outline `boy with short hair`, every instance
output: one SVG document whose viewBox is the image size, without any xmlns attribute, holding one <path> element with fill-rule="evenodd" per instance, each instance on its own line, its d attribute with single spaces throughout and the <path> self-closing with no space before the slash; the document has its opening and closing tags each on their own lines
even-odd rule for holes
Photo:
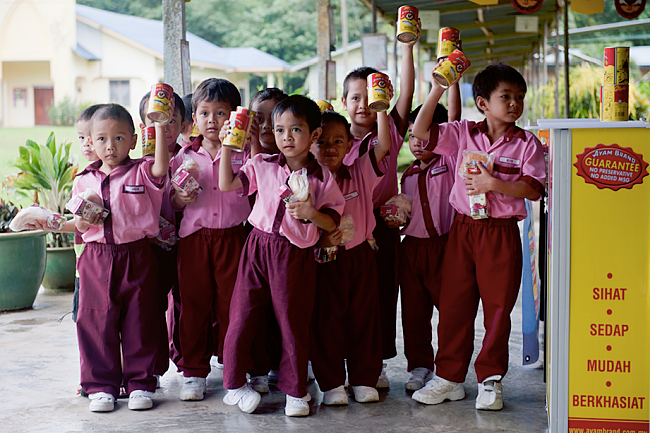
<svg viewBox="0 0 650 433">
<path fill-rule="evenodd" d="M 181 137 L 181 147 L 185 147 L 191 144 L 192 138 L 192 133 L 194 129 L 195 124 L 193 118 L 192 97 L 192 93 L 189 93 L 182 97 L 182 101 L 185 107 L 185 112 L 184 121 L 186 122 L 180 133 Z"/>
<path fill-rule="evenodd" d="M 522 115 L 527 86 L 521 74 L 509 66 L 500 64 L 489 66 L 477 75 L 473 84 L 473 92 L 477 107 L 487 118 L 481 122 L 464 121 L 428 126 L 424 120 L 431 116 L 444 90 L 433 80 L 432 89 L 415 123 L 413 132 L 416 137 L 430 140 L 427 149 L 439 154 L 457 157 L 457 172 L 461 172 L 463 150 L 491 152 L 495 157 L 493 174 L 479 163 L 480 174 L 465 174 L 464 179 L 457 176 L 450 197 L 450 203 L 458 212 L 451 229 L 445 252 L 438 331 L 439 349 L 435 360 L 436 374 L 424 387 L 413 394 L 414 400 L 427 404 L 437 404 L 447 400 L 458 400 L 465 397 L 463 385 L 473 351 L 475 319 L 479 301 L 483 303 L 485 331 L 482 348 L 475 362 L 479 390 L 475 407 L 481 410 L 500 410 L 503 406 L 501 381 L 508 368 L 508 341 L 511 327 L 510 314 L 516 301 L 521 278 L 522 252 L 517 221 L 527 217 L 525 199 L 538 200 L 543 196 L 546 173 L 542 146 L 534 135 L 517 127 L 514 122 Z M 470 217 L 469 195 L 486 194 L 490 218 L 474 220 Z"/>
<path fill-rule="evenodd" d="M 250 214 L 251 208 L 248 198 L 239 196 L 234 192 L 224 192 L 219 189 L 218 183 L 221 159 L 226 158 L 228 167 L 234 166 L 237 171 L 245 164 L 249 156 L 248 151 L 232 153 L 222 146 L 219 134 L 225 122 L 241 102 L 241 97 L 235 85 L 224 79 L 211 78 L 201 82 L 192 97 L 193 117 L 201 134 L 179 152 L 172 162 L 172 170 L 176 170 L 186 158 L 190 158 L 200 166 L 197 181 L 203 190 L 200 194 L 196 191 L 189 193 L 175 190 L 172 197 L 175 207 L 183 211 L 179 232 L 178 270 L 180 295 L 180 337 L 181 357 L 177 365 L 185 376 L 179 399 L 186 401 L 203 400 L 206 389 L 206 379 L 211 370 L 210 360 L 214 352 L 223 360 L 223 342 L 228 328 L 230 303 L 237 273 L 239 259 L 247 234 L 243 224 Z M 218 331 L 217 338 L 211 338 L 216 327 Z M 218 326 L 213 328 L 215 318 Z"/>
<path fill-rule="evenodd" d="M 156 364 L 154 372 L 160 386 L 160 378 L 168 370 L 170 357 L 176 364 L 180 358 L 178 332 L 178 313 L 175 309 L 173 293 L 178 292 L 177 253 L 177 245 L 172 246 L 161 244 L 152 237 L 152 248 L 158 264 L 157 282 L 161 314 L 158 318 L 159 330 L 159 345 Z M 178 136 L 183 129 L 187 127 L 185 119 L 185 105 L 177 93 L 173 91 L 174 110 L 168 122 L 164 128 L 156 129 L 156 133 L 164 132 L 163 136 L 156 135 L 156 144 L 168 148 L 170 162 L 181 148 L 177 143 Z M 178 224 L 176 212 L 171 203 L 171 194 L 173 189 L 170 182 L 172 175 L 170 166 L 165 182 L 160 216 L 173 225 L 178 229 Z M 139 112 L 141 121 L 140 128 L 143 132 L 146 127 L 157 126 L 147 115 L 149 103 L 150 92 L 147 92 L 140 101 Z"/>
<path fill-rule="evenodd" d="M 224 191 L 236 191 L 244 197 L 259 191 L 249 222 L 255 227 L 247 239 L 241 258 L 231 308 L 232 314 L 224 349 L 224 387 L 229 390 L 223 401 L 229 405 L 238 405 L 243 412 L 253 413 L 262 398 L 247 382 L 246 376 L 251 354 L 251 347 L 261 321 L 266 321 L 269 303 L 273 305 L 282 335 L 282 352 L 278 388 L 288 395 L 284 411 L 287 416 L 309 416 L 309 395 L 306 388 L 309 345 L 309 328 L 314 303 L 316 270 L 312 247 L 318 242 L 321 230 L 331 232 L 337 228 L 345 201 L 331 174 L 321 168 L 309 151 L 311 145 L 320 136 L 320 110 L 316 103 L 303 96 L 293 95 L 278 103 L 272 112 L 276 144 L 282 153 L 275 155 L 257 154 L 235 175 L 227 157 L 221 160 L 219 186 Z M 293 171 L 307 177 L 305 184 L 309 193 L 305 201 L 286 203 L 283 199 L 285 192 L 294 191 L 288 187 L 288 180 Z M 225 156 L 230 153 L 230 149 L 224 149 Z"/>
<path fill-rule="evenodd" d="M 402 50 L 402 63 L 400 75 L 400 95 L 389 117 L 389 123 L 391 146 L 385 161 L 388 167 L 386 173 L 375 190 L 373 198 L 376 224 L 373 234 L 379 249 L 376 254 L 379 286 L 379 294 L 381 337 L 383 360 L 394 358 L 397 353 L 395 344 L 396 332 L 396 312 L 398 295 L 397 274 L 397 250 L 399 242 L 399 234 L 398 229 L 388 227 L 379 214 L 379 208 L 398 192 L 397 179 L 397 160 L 408 126 L 408 116 L 410 112 L 414 88 L 413 46 L 419 39 L 419 23 L 418 36 L 412 43 L 400 43 Z M 361 67 L 350 72 L 344 81 L 343 102 L 344 109 L 348 112 L 351 124 L 352 148 L 343 161 L 344 165 L 349 165 L 377 144 L 376 122 L 377 114 L 368 108 L 367 76 L 378 71 L 368 67 Z M 389 388 L 385 365 L 377 382 L 377 388 Z"/>
<path fill-rule="evenodd" d="M 81 292 L 77 327 L 81 364 L 81 385 L 91 400 L 90 411 L 112 411 L 122 380 L 129 395 L 129 409 L 139 410 L 151 408 L 157 379 L 153 376 L 157 347 L 157 331 L 155 317 L 158 312 L 156 288 L 156 263 L 147 237 L 156 237 L 159 231 L 159 217 L 165 177 L 168 171 L 169 153 L 164 146 L 157 147 L 154 158 L 129 159 L 129 151 L 136 147 L 137 141 L 131 116 L 123 107 L 116 104 L 106 104 L 96 111 L 90 122 L 91 144 L 100 160 L 89 165 L 81 174 L 73 189 L 73 195 L 84 193 L 89 187 L 102 201 L 102 206 L 110 212 L 103 222 L 96 216 L 89 221 L 75 215 L 75 225 L 87 246 L 79 259 L 80 286 L 85 289 Z M 164 123 L 157 128 L 164 135 Z"/>
</svg>

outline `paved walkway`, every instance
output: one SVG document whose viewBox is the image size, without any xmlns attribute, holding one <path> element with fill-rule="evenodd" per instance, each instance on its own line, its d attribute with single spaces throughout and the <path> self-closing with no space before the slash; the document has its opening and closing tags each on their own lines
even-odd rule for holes
<svg viewBox="0 0 650 433">
<path fill-rule="evenodd" d="M 477 391 L 476 377 L 471 366 L 465 385 L 467 395 L 464 400 L 432 406 L 425 406 L 413 401 L 403 387 L 408 375 L 400 337 L 397 357 L 389 362 L 388 372 L 392 389 L 379 395 L 382 402 L 363 405 L 351 400 L 349 407 L 328 407 L 319 405 L 323 395 L 314 381 L 308 389 L 314 398 L 311 415 L 306 418 L 289 418 L 284 415 L 284 395 L 275 389 L 263 397 L 262 402 L 253 415 L 244 414 L 236 407 L 226 406 L 223 401 L 222 372 L 214 368 L 208 378 L 208 391 L 205 400 L 200 402 L 181 402 L 178 398 L 182 379 L 173 366 L 163 377 L 162 386 L 154 396 L 155 405 L 152 410 L 140 412 L 128 410 L 126 400 L 119 400 L 112 413 L 91 413 L 88 409 L 89 400 L 75 395 L 79 374 L 79 362 L 75 326 L 69 314 L 59 323 L 59 319 L 72 308 L 72 295 L 47 293 L 42 288 L 32 310 L 0 314 L 0 432 L 85 432 L 89 431 L 152 432 L 332 432 L 351 431 L 378 432 L 520 432 L 535 433 L 547 431 L 545 404 L 545 387 L 542 369 L 526 369 L 521 367 L 521 315 L 519 302 L 513 314 L 513 333 L 510 340 L 510 370 L 504 381 L 504 410 L 500 412 L 484 412 L 473 409 Z M 482 336 L 482 316 L 477 318 L 477 350 Z"/>
</svg>

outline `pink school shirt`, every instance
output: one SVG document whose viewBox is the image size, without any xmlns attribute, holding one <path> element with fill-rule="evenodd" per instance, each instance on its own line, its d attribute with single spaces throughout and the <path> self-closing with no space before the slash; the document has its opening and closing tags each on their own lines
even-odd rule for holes
<svg viewBox="0 0 650 433">
<path fill-rule="evenodd" d="M 404 137 L 400 135 L 396 125 L 392 116 L 388 115 L 391 143 L 388 153 L 381 163 L 386 165 L 381 168 L 385 173 L 379 184 L 375 189 L 373 195 L 373 200 L 374 208 L 378 208 L 392 197 L 398 193 L 397 178 L 397 158 L 404 141 Z M 344 157 L 343 164 L 349 166 L 365 152 L 361 147 L 362 142 L 368 143 L 367 149 L 374 148 L 377 144 L 377 134 L 375 128 L 364 137 L 352 137 L 353 143 L 350 152 Z"/>
<path fill-rule="evenodd" d="M 235 192 L 222 192 L 219 188 L 218 182 L 219 178 L 219 165 L 221 157 L 221 149 L 219 149 L 216 156 L 213 160 L 209 153 L 201 146 L 202 136 L 198 136 L 191 145 L 182 149 L 174 158 L 172 166 L 174 171 L 180 166 L 186 155 L 192 158 L 201 168 L 197 181 L 203 190 L 199 193 L 196 201 L 184 207 L 179 233 L 180 238 L 187 237 L 202 228 L 223 229 L 236 226 L 244 222 L 248 217 L 251 211 L 250 203 L 247 197 L 242 197 Z M 231 163 L 236 174 L 249 158 L 249 152 L 231 152 Z"/>
<path fill-rule="evenodd" d="M 291 173 L 284 155 L 280 153 L 275 155 L 258 154 L 247 162 L 237 174 L 244 187 L 236 192 L 245 197 L 258 191 L 255 204 L 248 220 L 256 228 L 268 233 L 276 232 L 285 237 L 293 244 L 300 248 L 311 247 L 316 244 L 320 236 L 320 230 L 315 224 L 297 220 L 290 215 L 286 209 L 280 215 L 278 212 L 281 199 L 278 191 L 287 181 Z M 310 186 L 310 194 L 314 202 L 314 208 L 331 216 L 338 225 L 345 203 L 343 196 L 331 174 L 319 166 L 313 155 L 309 154 L 310 160 L 306 167 Z"/>
<path fill-rule="evenodd" d="M 159 217 L 162 203 L 164 182 L 166 176 L 162 178 L 153 178 L 149 172 L 154 162 L 152 156 L 133 160 L 127 157 L 123 165 L 117 168 L 107 175 L 98 170 L 102 164 L 101 160 L 94 162 L 79 174 L 79 178 L 73 188 L 72 195 L 83 194 L 89 187 L 103 200 L 104 206 L 110 213 L 102 225 L 91 226 L 87 232 L 82 234 L 82 238 L 85 243 L 94 242 L 112 244 L 123 244 L 136 241 L 148 237 L 156 237 L 159 231 Z"/>
<path fill-rule="evenodd" d="M 344 214 L 350 214 L 353 218 L 355 229 L 354 239 L 345 245 L 346 250 L 352 249 L 367 240 L 373 238 L 372 233 L 376 224 L 373 212 L 373 191 L 380 181 L 383 174 L 378 166 L 373 148 L 358 159 L 349 167 L 342 165 L 337 174 L 337 183 L 345 200 Z"/>
<path fill-rule="evenodd" d="M 426 192 L 429 204 L 427 211 L 431 213 L 433 224 L 439 236 L 448 233 L 453 222 L 456 212 L 449 202 L 449 196 L 455 181 L 456 156 L 439 156 L 427 164 L 417 161 L 406 171 L 402 179 L 402 185 L 401 192 L 409 195 L 413 198 L 411 216 L 408 225 L 401 230 L 400 234 L 420 238 L 429 238 L 423 214 L 423 207 L 420 199 L 419 182 L 419 174 L 420 170 L 426 171 Z M 418 166 L 419 170 L 413 168 Z"/>
<path fill-rule="evenodd" d="M 537 200 L 543 195 L 546 175 L 544 156 L 541 144 L 533 134 L 512 124 L 505 135 L 492 144 L 487 135 L 487 124 L 485 120 L 479 123 L 463 120 L 438 125 L 434 123 L 430 129 L 429 143 L 426 149 L 442 155 L 457 156 L 457 163 L 455 172 L 459 173 L 463 157 L 462 150 L 484 151 L 495 155 L 493 176 L 504 181 L 524 181 L 540 194 Z M 527 214 L 524 199 L 490 191 L 487 195 L 490 217 L 499 218 L 508 218 L 515 217 L 521 221 Z M 459 213 L 470 215 L 469 201 L 463 178 L 457 174 L 450 198 L 450 203 Z"/>
</svg>

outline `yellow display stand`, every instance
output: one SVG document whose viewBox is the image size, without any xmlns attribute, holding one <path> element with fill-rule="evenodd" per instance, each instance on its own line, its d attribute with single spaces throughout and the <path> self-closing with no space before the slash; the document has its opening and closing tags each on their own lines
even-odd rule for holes
<svg viewBox="0 0 650 433">
<path fill-rule="evenodd" d="M 547 344 L 546 348 L 549 426 L 551 432 L 649 432 L 650 382 L 650 178 L 647 171 L 650 160 L 650 125 L 640 122 L 603 122 L 591 119 L 539 120 L 539 128 L 550 130 L 549 174 L 548 273 Z"/>
</svg>

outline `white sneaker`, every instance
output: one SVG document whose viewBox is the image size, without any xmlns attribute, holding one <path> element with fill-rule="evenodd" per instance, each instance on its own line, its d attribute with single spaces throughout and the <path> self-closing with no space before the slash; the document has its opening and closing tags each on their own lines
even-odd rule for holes
<svg viewBox="0 0 650 433">
<path fill-rule="evenodd" d="M 154 375 L 154 378 L 155 376 L 157 382 L 156 385 L 156 389 L 159 389 L 161 386 L 161 375 Z"/>
<path fill-rule="evenodd" d="M 249 383 L 253 388 L 253 389 L 259 393 L 269 393 L 269 383 L 268 376 L 256 376 L 249 379 Z"/>
<path fill-rule="evenodd" d="M 476 409 L 481 410 L 490 410 L 497 411 L 503 409 L 503 403 L 502 396 L 503 386 L 501 382 L 502 376 L 500 375 L 495 375 L 489 377 L 481 383 L 478 384 L 478 395 L 476 401 Z"/>
<path fill-rule="evenodd" d="M 203 400 L 206 390 L 206 378 L 194 377 L 184 377 L 184 382 L 182 388 L 180 392 L 180 400 L 187 401 L 196 401 Z"/>
<path fill-rule="evenodd" d="M 149 409 L 153 407 L 153 403 L 152 398 L 155 393 L 142 390 L 135 390 L 131 392 L 129 397 L 128 408 L 131 410 L 144 410 Z"/>
<path fill-rule="evenodd" d="M 279 378 L 279 371 L 277 370 L 270 370 L 268 374 L 268 382 L 271 384 L 277 385 Z"/>
<path fill-rule="evenodd" d="M 343 385 L 325 392 L 324 393 L 322 404 L 330 406 L 331 405 L 348 405 L 348 399 L 347 394 Z"/>
<path fill-rule="evenodd" d="M 454 401 L 463 399 L 465 395 L 463 385 L 460 383 L 455 383 L 434 375 L 432 379 L 428 381 L 424 387 L 414 392 L 412 398 L 420 403 L 432 405 L 441 403 L 446 400 Z"/>
<path fill-rule="evenodd" d="M 213 355 L 210 360 L 210 365 L 215 367 L 218 369 L 222 369 L 224 368 L 223 364 L 219 362 L 218 357 Z"/>
<path fill-rule="evenodd" d="M 310 408 L 308 403 L 311 399 L 309 392 L 307 395 L 301 398 L 296 398 L 289 395 L 286 395 L 285 415 L 293 417 L 300 416 L 308 416 L 310 412 Z"/>
<path fill-rule="evenodd" d="M 260 394 L 256 391 L 247 383 L 239 389 L 232 390 L 228 390 L 227 394 L 223 397 L 223 402 L 228 405 L 237 405 L 244 413 L 253 413 L 258 406 L 261 400 Z"/>
<path fill-rule="evenodd" d="M 377 389 L 371 387 L 365 386 L 352 386 L 354 397 L 357 402 L 362 403 L 374 402 L 379 401 L 379 395 Z"/>
<path fill-rule="evenodd" d="M 410 372 L 410 376 L 408 380 L 405 385 L 405 388 L 408 390 L 415 391 L 421 389 L 425 384 L 427 382 L 432 379 L 433 375 L 432 371 L 424 367 L 419 367 L 414 369 Z"/>
<path fill-rule="evenodd" d="M 114 409 L 115 398 L 111 394 L 103 392 L 99 392 L 97 393 L 93 393 L 88 395 L 88 397 L 91 401 L 89 407 L 90 411 L 95 412 L 108 412 Z"/>
<path fill-rule="evenodd" d="M 377 382 L 376 387 L 378 389 L 385 389 L 389 388 L 389 381 L 387 376 L 386 369 L 387 364 L 383 362 L 382 370 Z"/>
<path fill-rule="evenodd" d="M 314 375 L 311 361 L 308 361 L 308 381 L 314 380 L 315 379 L 315 375 Z"/>
</svg>

